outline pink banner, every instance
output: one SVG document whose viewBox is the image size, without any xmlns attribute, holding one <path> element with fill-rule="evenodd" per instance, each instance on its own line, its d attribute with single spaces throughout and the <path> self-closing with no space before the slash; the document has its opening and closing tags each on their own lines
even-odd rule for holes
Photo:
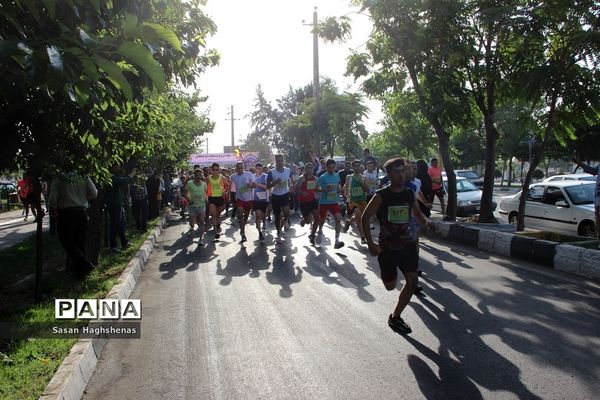
<svg viewBox="0 0 600 400">
<path fill-rule="evenodd" d="M 221 165 L 234 165 L 237 161 L 241 161 L 243 159 L 241 157 L 237 157 L 235 153 L 201 153 L 199 154 L 192 154 L 189 159 L 189 163 L 192 165 L 209 166 L 215 162 Z"/>
</svg>

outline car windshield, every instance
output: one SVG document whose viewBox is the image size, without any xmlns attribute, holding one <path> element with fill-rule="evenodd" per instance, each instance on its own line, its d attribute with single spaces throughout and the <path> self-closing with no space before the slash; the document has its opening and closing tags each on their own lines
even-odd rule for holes
<svg viewBox="0 0 600 400">
<path fill-rule="evenodd" d="M 477 179 L 479 178 L 477 174 L 475 172 L 471 171 L 461 171 L 463 172 L 459 172 L 458 175 L 467 179 Z"/>
<path fill-rule="evenodd" d="M 479 189 L 471 182 L 465 179 L 458 179 L 456 184 L 457 190 L 457 192 L 461 192 L 478 191 Z"/>
<path fill-rule="evenodd" d="M 568 195 L 574 205 L 583 205 L 594 204 L 594 184 L 582 184 L 580 185 L 569 186 L 564 188 Z"/>
</svg>

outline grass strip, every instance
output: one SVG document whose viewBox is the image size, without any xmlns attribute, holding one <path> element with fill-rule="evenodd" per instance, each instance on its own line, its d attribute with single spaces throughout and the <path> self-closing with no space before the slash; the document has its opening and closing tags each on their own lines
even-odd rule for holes
<svg viewBox="0 0 600 400">
<path fill-rule="evenodd" d="M 129 248 L 119 253 L 112 253 L 106 249 L 102 249 L 97 267 L 83 282 L 66 276 L 65 271 L 50 267 L 64 264 L 64 254 L 57 238 L 47 234 L 44 238 L 44 264 L 50 271 L 44 278 L 44 301 L 38 304 L 27 304 L 33 298 L 32 281 L 28 287 L 16 295 L 21 298 L 1 299 L 16 305 L 17 310 L 1 318 L 2 321 L 12 321 L 21 323 L 54 322 L 54 298 L 103 298 L 117 282 L 118 278 L 129 262 L 145 241 L 148 235 L 159 223 L 158 218 L 148 222 L 148 233 L 138 233 L 133 225 L 128 226 L 127 234 L 130 244 Z M 12 400 L 38 399 L 77 339 L 30 339 L 22 339 L 0 340 L 0 399 Z M 32 238 L 0 252 L 0 281 L 3 286 L 34 272 L 35 242 Z M 23 302 L 23 295 L 27 301 Z"/>
</svg>

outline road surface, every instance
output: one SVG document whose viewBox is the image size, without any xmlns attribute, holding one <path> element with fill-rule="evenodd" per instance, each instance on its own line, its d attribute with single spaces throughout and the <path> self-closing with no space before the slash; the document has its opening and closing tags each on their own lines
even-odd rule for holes
<svg viewBox="0 0 600 400">
<path fill-rule="evenodd" d="M 163 234 L 132 297 L 143 300 L 142 339 L 112 340 L 107 344 L 83 399 L 478 399 L 594 399 L 600 391 L 600 285 L 557 273 L 519 261 L 503 259 L 462 246 L 426 239 L 421 242 L 421 263 L 425 296 L 414 297 L 402 316 L 413 327 L 412 335 L 400 336 L 387 327 L 387 317 L 394 305 L 399 291 L 387 292 L 379 280 L 377 263 L 360 244 L 355 234 L 342 234 L 346 247 L 336 251 L 328 239 L 322 248 L 309 247 L 306 230 L 295 223 L 284 246 L 275 246 L 271 235 L 266 245 L 258 245 L 256 230 L 249 228 L 246 248 L 241 247 L 235 226 L 226 225 L 221 240 L 199 249 L 195 240 L 184 233 L 188 225 L 176 219 Z M 333 231 L 327 226 L 326 235 L 332 240 Z"/>
</svg>

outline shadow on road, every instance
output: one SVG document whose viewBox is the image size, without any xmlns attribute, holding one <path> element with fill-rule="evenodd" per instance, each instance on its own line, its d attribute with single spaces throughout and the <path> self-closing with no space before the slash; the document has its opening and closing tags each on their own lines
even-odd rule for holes
<svg viewBox="0 0 600 400">
<path fill-rule="evenodd" d="M 553 277 L 522 269 L 513 268 L 510 276 L 501 279 L 499 285 L 487 287 L 485 291 L 474 282 L 459 279 L 451 270 L 455 265 L 432 265 L 421 260 L 427 273 L 423 280 L 427 285 L 425 291 L 428 297 L 420 296 L 416 302 L 414 298 L 410 305 L 440 342 L 437 353 L 407 335 L 406 339 L 420 352 L 439 366 L 439 380 L 419 358 L 409 357 L 409 364 L 418 380 L 424 396 L 428 398 L 481 398 L 481 395 L 469 380 L 491 391 L 504 391 L 511 392 L 520 399 L 539 399 L 521 381 L 519 368 L 506 358 L 487 345 L 482 338 L 487 336 L 496 337 L 516 352 L 530 356 L 542 365 L 547 365 L 581 377 L 595 391 L 599 372 L 597 349 L 590 348 L 592 337 L 597 330 L 597 322 L 600 318 L 600 302 L 597 291 L 582 286 L 558 281 Z M 475 308 L 454 291 L 443 287 L 446 282 L 465 291 L 470 298 L 480 299 Z M 510 266 L 510 259 L 498 265 Z M 573 337 L 583 336 L 583 340 L 574 341 Z M 436 380 L 442 389 L 438 391 L 435 384 Z"/>
</svg>

